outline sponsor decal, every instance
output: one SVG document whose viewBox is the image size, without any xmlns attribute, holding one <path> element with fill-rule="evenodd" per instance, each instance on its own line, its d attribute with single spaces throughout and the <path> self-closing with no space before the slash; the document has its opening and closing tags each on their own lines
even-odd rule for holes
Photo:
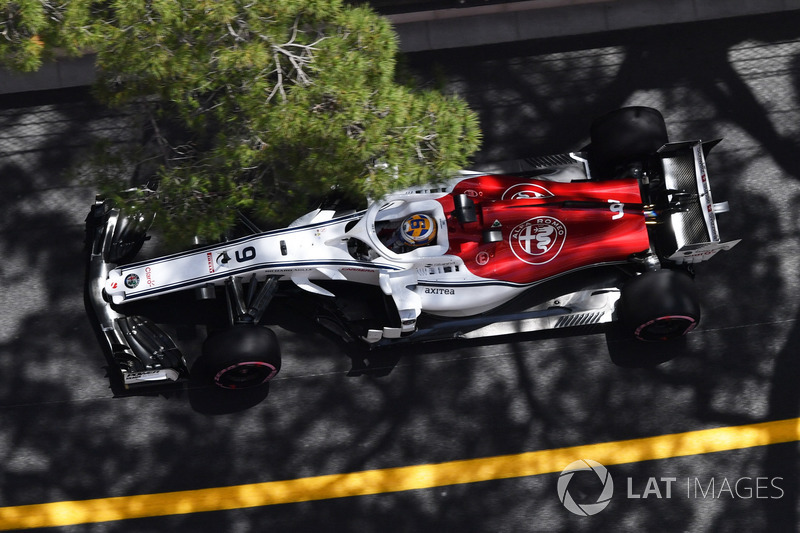
<svg viewBox="0 0 800 533">
<path fill-rule="evenodd" d="M 124 283 L 127 288 L 132 289 L 136 288 L 139 284 L 140 280 L 139 276 L 135 274 L 130 274 L 125 277 Z"/>
<path fill-rule="evenodd" d="M 704 192 L 708 193 L 707 182 L 707 169 L 704 155 L 702 150 L 702 146 L 695 146 L 695 152 L 699 167 L 701 180 L 704 188 Z"/>
<path fill-rule="evenodd" d="M 155 280 L 153 278 L 152 272 L 152 268 L 150 267 L 146 267 L 145 270 L 145 276 L 147 285 L 151 287 L 155 286 L 156 284 Z"/>
<path fill-rule="evenodd" d="M 485 266 L 490 260 L 490 256 L 488 252 L 484 251 L 478 253 L 475 258 L 476 263 L 481 266 Z"/>
<path fill-rule="evenodd" d="M 474 198 L 478 198 L 480 194 L 476 191 L 472 189 L 468 189 L 464 191 L 464 193 L 467 197 Z"/>
<path fill-rule="evenodd" d="M 546 198 L 554 196 L 549 190 L 540 185 L 529 183 L 525 183 L 515 185 L 509 188 L 502 194 L 501 199 L 505 200 L 528 199 L 533 199 Z"/>
<path fill-rule="evenodd" d="M 449 288 L 436 288 L 426 287 L 424 292 L 425 294 L 446 295 L 455 295 L 455 289 Z"/>
<path fill-rule="evenodd" d="M 683 257 L 702 257 L 709 258 L 717 253 L 720 249 L 708 249 L 710 250 L 687 251 L 683 252 Z"/>
<path fill-rule="evenodd" d="M 213 259 L 213 254 L 210 252 L 206 254 L 207 256 L 207 262 L 208 272 L 210 273 L 214 273 L 215 269 Z"/>
<path fill-rule="evenodd" d="M 517 258 L 526 263 L 534 265 L 541 265 L 552 261 L 560 252 L 565 242 L 567 233 L 565 224 L 556 218 L 548 216 L 542 216 L 533 218 L 516 226 L 510 233 L 509 242 L 512 251 Z"/>
</svg>

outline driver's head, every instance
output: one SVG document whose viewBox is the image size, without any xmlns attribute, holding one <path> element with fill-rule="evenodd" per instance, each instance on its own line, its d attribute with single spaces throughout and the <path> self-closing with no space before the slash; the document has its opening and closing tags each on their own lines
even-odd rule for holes
<svg viewBox="0 0 800 533">
<path fill-rule="evenodd" d="M 435 242 L 437 233 L 437 228 L 435 220 L 431 216 L 424 214 L 414 214 L 409 216 L 402 222 L 401 226 L 398 230 L 403 243 L 408 246 L 416 247 L 429 245 Z"/>
</svg>

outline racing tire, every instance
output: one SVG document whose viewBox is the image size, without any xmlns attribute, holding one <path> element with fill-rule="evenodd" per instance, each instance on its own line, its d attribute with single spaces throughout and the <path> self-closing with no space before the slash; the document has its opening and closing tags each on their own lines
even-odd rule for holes
<svg viewBox="0 0 800 533">
<path fill-rule="evenodd" d="M 611 178 L 619 167 L 644 160 L 654 155 L 668 140 L 667 128 L 663 117 L 659 111 L 653 108 L 637 106 L 618 109 L 594 120 L 590 129 L 590 161 L 593 167 L 592 172 L 600 178 Z"/>
<path fill-rule="evenodd" d="M 201 355 L 198 359 L 193 370 L 223 389 L 236 390 L 250 389 L 267 384 L 280 371 L 281 359 L 279 346 L 275 332 L 265 327 L 249 324 L 241 324 L 212 334 L 204 342 Z"/>
<path fill-rule="evenodd" d="M 104 259 L 108 262 L 119 265 L 131 262 L 135 257 L 149 238 L 147 233 L 154 219 L 154 215 L 148 215 L 141 213 L 128 213 L 123 211 L 119 215 L 112 239 L 112 246 L 108 256 Z"/>
<path fill-rule="evenodd" d="M 622 287 L 617 309 L 623 332 L 629 334 L 642 341 L 666 341 L 679 338 L 693 330 L 700 321 L 701 313 L 692 278 L 686 273 L 668 269 L 663 269 L 658 271 L 648 272 L 631 279 Z"/>
</svg>

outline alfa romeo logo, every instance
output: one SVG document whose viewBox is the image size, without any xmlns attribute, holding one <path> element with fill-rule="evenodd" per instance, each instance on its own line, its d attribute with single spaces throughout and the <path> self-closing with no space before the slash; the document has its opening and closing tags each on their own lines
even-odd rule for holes
<svg viewBox="0 0 800 533">
<path fill-rule="evenodd" d="M 559 498 L 565 508 L 576 515 L 589 516 L 599 513 L 608 506 L 613 495 L 614 483 L 606 467 L 595 461 L 586 459 L 573 462 L 564 469 L 559 476 L 557 487 Z M 600 493 L 593 503 L 578 503 L 568 488 L 575 474 L 582 471 L 593 472 L 594 476 L 591 476 L 590 490 L 586 491 L 592 494 Z"/>
<path fill-rule="evenodd" d="M 140 279 L 138 275 L 134 274 L 130 274 L 125 278 L 124 282 L 125 286 L 130 289 L 136 288 L 139 284 Z"/>
<path fill-rule="evenodd" d="M 540 185 L 529 183 L 521 183 L 508 188 L 502 195 L 501 200 L 531 199 L 545 198 L 555 196 L 548 190 Z"/>
<path fill-rule="evenodd" d="M 531 219 L 515 227 L 510 233 L 509 242 L 512 251 L 518 259 L 526 263 L 534 265 L 546 264 L 555 258 L 561 250 L 565 242 L 567 233 L 565 224 L 553 217 L 543 216 Z"/>
</svg>

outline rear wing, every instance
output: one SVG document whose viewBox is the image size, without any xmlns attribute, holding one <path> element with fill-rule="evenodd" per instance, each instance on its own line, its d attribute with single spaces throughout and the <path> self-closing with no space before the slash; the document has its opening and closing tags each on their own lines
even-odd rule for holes
<svg viewBox="0 0 800 533">
<path fill-rule="evenodd" d="M 722 250 L 729 250 L 740 241 L 721 242 L 716 214 L 728 211 L 728 202 L 714 203 L 706 165 L 705 157 L 711 149 L 719 143 L 721 139 L 707 142 L 691 141 L 667 144 L 658 150 L 663 162 L 665 183 L 668 191 L 673 191 L 675 195 L 684 195 L 687 199 L 686 208 L 669 216 L 677 245 L 676 251 L 667 258 L 679 264 L 706 261 Z"/>
</svg>

